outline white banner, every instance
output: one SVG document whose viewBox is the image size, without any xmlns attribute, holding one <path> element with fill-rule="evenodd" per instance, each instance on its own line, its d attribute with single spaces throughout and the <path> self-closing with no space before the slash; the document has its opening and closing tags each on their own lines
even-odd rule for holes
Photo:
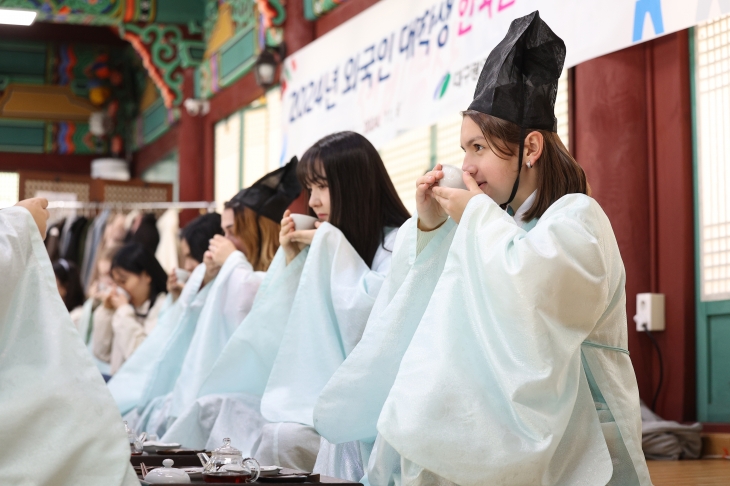
<svg viewBox="0 0 730 486">
<path fill-rule="evenodd" d="M 321 137 L 337 131 L 352 130 L 363 134 L 378 148 L 406 130 L 434 123 L 469 107 L 480 69 L 489 53 L 504 37 L 512 20 L 538 10 L 541 16 L 565 42 L 567 47 L 566 68 L 605 54 L 670 33 L 685 29 L 703 21 L 730 12 L 730 0 L 383 0 L 286 59 L 284 64 L 283 105 L 284 160 L 302 153 Z"/>
</svg>

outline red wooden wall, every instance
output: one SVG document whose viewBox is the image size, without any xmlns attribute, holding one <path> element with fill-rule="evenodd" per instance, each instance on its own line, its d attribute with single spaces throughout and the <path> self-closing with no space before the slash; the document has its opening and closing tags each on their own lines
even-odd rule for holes
<svg viewBox="0 0 730 486">
<path fill-rule="evenodd" d="M 647 336 L 637 332 L 632 319 L 636 309 L 636 293 L 657 292 L 666 294 L 666 332 L 656 333 L 664 358 L 664 383 L 657 407 L 658 414 L 673 420 L 692 420 L 695 416 L 695 337 L 694 250 L 690 70 L 687 30 L 602 57 L 576 66 L 573 78 L 574 150 L 576 158 L 586 170 L 595 197 L 609 216 L 617 238 L 626 270 L 627 312 L 629 323 L 629 349 L 636 372 L 642 399 L 649 404 L 660 374 L 656 357 Z"/>
</svg>

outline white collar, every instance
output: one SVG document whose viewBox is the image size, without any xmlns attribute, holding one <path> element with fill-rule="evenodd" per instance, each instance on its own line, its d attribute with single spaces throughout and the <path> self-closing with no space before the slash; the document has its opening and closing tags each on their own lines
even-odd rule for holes
<svg viewBox="0 0 730 486">
<path fill-rule="evenodd" d="M 528 223 L 522 220 L 522 216 L 530 210 L 534 203 L 536 199 L 537 193 L 536 189 L 523 203 L 515 213 L 513 217 L 518 226 L 522 227 Z"/>
</svg>

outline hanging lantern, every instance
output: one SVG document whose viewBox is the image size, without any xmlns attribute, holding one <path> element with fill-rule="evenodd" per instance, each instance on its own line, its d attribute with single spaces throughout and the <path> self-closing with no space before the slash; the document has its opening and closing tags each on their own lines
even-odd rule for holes
<svg viewBox="0 0 730 486">
<path fill-rule="evenodd" d="M 262 51 L 254 65 L 254 73 L 257 84 L 262 88 L 267 89 L 275 84 L 276 71 L 278 63 L 272 52 L 267 48 Z"/>
</svg>

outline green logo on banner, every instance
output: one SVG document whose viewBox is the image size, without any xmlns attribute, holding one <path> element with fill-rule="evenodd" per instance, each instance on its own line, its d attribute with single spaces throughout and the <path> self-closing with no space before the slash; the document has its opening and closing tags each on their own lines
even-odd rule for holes
<svg viewBox="0 0 730 486">
<path fill-rule="evenodd" d="M 450 73 L 447 73 L 440 81 L 434 94 L 434 99 L 437 100 L 442 99 L 445 94 L 448 88 L 450 80 Z"/>
</svg>

